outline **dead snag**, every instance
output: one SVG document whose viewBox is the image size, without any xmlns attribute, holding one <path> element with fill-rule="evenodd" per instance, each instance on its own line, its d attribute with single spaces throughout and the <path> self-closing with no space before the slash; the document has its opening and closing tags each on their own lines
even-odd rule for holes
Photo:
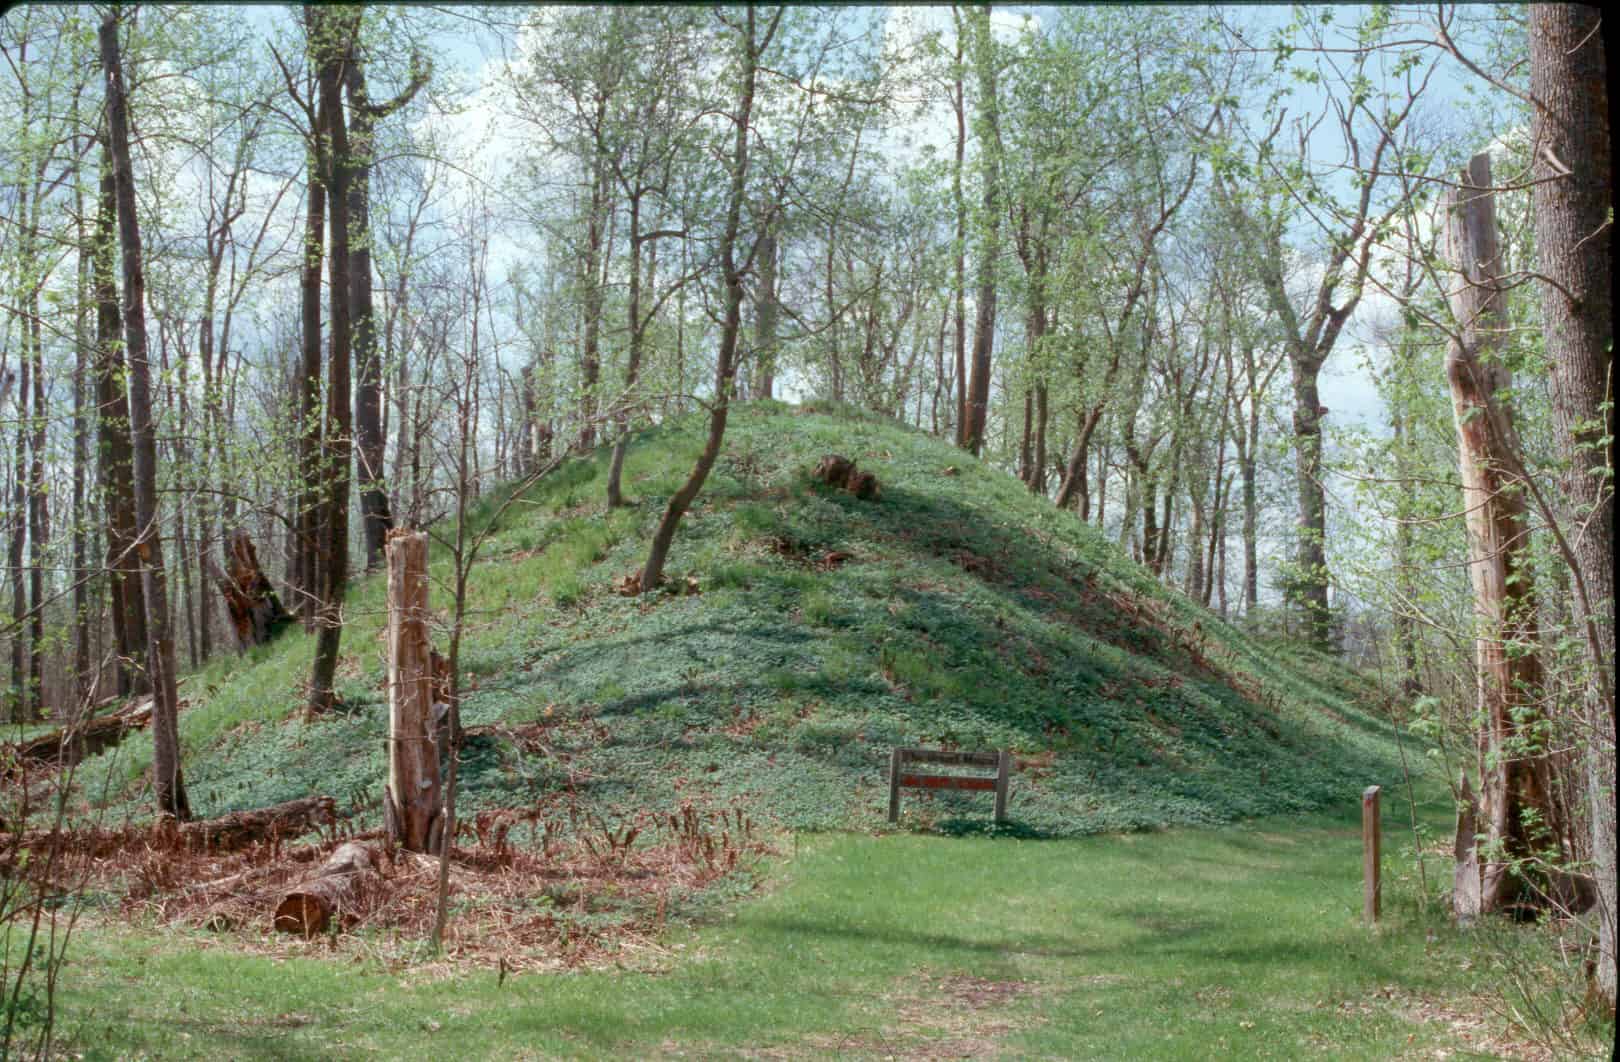
<svg viewBox="0 0 1620 1062">
<path fill-rule="evenodd" d="M 283 894 L 274 911 L 273 922 L 275 930 L 308 936 L 323 931 L 335 917 L 352 912 L 367 892 L 380 882 L 373 842 L 350 841 L 337 848 L 313 876 L 297 884 Z"/>
<path fill-rule="evenodd" d="M 390 715 L 389 774 L 383 803 L 389 838 L 411 851 L 430 853 L 440 806 L 439 753 L 434 715 L 435 680 L 428 626 L 427 534 L 396 529 L 389 533 L 386 544 L 389 613 L 388 634 L 388 684 Z"/>
<path fill-rule="evenodd" d="M 1478 736 L 1477 775 L 1480 781 L 1480 832 L 1488 838 L 1488 856 L 1480 860 L 1479 914 L 1513 906 L 1528 881 L 1513 868 L 1512 860 L 1532 855 L 1550 838 L 1556 845 L 1570 833 L 1552 793 L 1549 756 L 1540 738 L 1539 694 L 1544 680 L 1528 534 L 1530 523 L 1523 489 L 1515 473 L 1522 450 L 1514 428 L 1509 397 L 1511 377 L 1501 355 L 1508 322 L 1502 291 L 1502 269 L 1488 152 L 1473 156 L 1459 186 L 1447 194 L 1448 253 L 1462 280 L 1448 296 L 1457 327 L 1443 363 L 1454 406 L 1477 632 L 1476 640 L 1477 710 L 1484 724 Z M 1471 915 L 1459 893 L 1455 911 L 1460 919 Z"/>
<path fill-rule="evenodd" d="M 249 647 L 266 643 L 291 621 L 271 583 L 260 567 L 253 544 L 246 531 L 239 529 L 231 535 L 228 544 L 228 571 L 224 575 L 216 574 L 240 648 L 245 651 Z"/>
</svg>

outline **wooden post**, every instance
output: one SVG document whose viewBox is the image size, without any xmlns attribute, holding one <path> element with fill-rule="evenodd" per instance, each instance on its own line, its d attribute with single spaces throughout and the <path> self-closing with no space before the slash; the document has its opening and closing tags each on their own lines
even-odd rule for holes
<svg viewBox="0 0 1620 1062">
<path fill-rule="evenodd" d="M 1362 795 L 1362 828 L 1364 855 L 1364 918 L 1370 923 L 1375 923 L 1380 916 L 1381 894 L 1380 870 L 1381 864 L 1381 828 L 1380 799 L 1381 787 L 1375 785 L 1367 788 Z"/>
<path fill-rule="evenodd" d="M 389 613 L 388 636 L 388 681 L 390 716 L 389 771 L 384 807 L 389 837 L 410 851 L 431 852 L 431 836 L 440 807 L 439 757 L 433 726 L 433 673 L 428 625 L 427 534 L 397 529 L 391 532 L 386 543 Z"/>
<path fill-rule="evenodd" d="M 904 753 L 903 749 L 896 747 L 891 752 L 889 803 L 888 822 L 897 823 L 899 817 L 900 783 Z"/>
<path fill-rule="evenodd" d="M 1009 750 L 1003 749 L 998 753 L 995 789 L 994 822 L 1000 824 L 1006 821 L 1006 814 L 1009 785 L 1011 756 Z"/>
</svg>

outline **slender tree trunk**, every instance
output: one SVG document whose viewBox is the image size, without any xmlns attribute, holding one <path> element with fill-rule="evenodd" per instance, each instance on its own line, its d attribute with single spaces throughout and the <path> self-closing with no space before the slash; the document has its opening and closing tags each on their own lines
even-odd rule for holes
<svg viewBox="0 0 1620 1062">
<path fill-rule="evenodd" d="M 1413 616 L 1417 592 L 1412 520 L 1416 515 L 1416 488 L 1412 449 L 1408 428 L 1410 414 L 1403 399 L 1398 398 L 1391 405 L 1391 431 L 1399 493 L 1396 504 L 1396 525 L 1394 535 L 1394 563 L 1398 600 L 1393 622 L 1393 634 L 1399 659 L 1400 687 L 1403 698 L 1410 703 L 1423 693 L 1417 649 L 1418 633 Z M 1403 329 L 1397 351 L 1399 371 L 1406 376 L 1412 359 L 1412 336 L 1407 327 Z"/>
<path fill-rule="evenodd" d="M 1048 387 L 1044 378 L 1037 381 L 1035 388 L 1036 404 L 1036 425 L 1035 448 L 1033 463 L 1033 474 L 1029 483 L 1030 491 L 1044 498 L 1046 491 L 1047 465 L 1047 431 L 1049 416 L 1049 400 Z"/>
<path fill-rule="evenodd" d="M 753 4 L 747 6 L 738 105 L 736 111 L 736 133 L 726 219 L 718 251 L 724 273 L 725 307 L 720 345 L 716 363 L 715 394 L 705 446 L 686 481 L 670 499 L 654 535 L 640 580 L 642 593 L 654 591 L 662 580 L 665 561 L 680 520 L 702 487 L 719 454 L 724 435 L 735 368 L 734 361 L 740 327 L 743 280 L 735 253 L 749 164 L 749 142 L 758 60 L 781 21 L 782 8 L 774 10 L 763 44 L 756 35 L 756 12 Z"/>
<path fill-rule="evenodd" d="M 27 293 L 28 319 L 23 326 L 25 356 L 32 362 L 31 458 L 28 475 L 29 571 L 29 612 L 30 634 L 28 680 L 29 701 L 34 717 L 48 718 L 43 679 L 43 659 L 46 645 L 44 623 L 45 601 L 44 573 L 49 532 L 45 470 L 46 433 L 49 417 L 45 390 L 40 292 L 44 278 L 30 275 Z M 34 251 L 40 226 L 40 181 L 36 181 L 35 193 L 31 198 L 24 234 L 24 260 L 31 270 L 38 267 Z"/>
<path fill-rule="evenodd" d="M 644 323 L 641 319 L 641 245 L 640 222 L 641 194 L 638 188 L 630 197 L 629 209 L 630 219 L 629 249 L 630 269 L 628 304 L 627 310 L 629 343 L 625 380 L 625 397 L 628 402 L 638 382 Z M 607 486 L 607 508 L 617 508 L 624 504 L 621 486 L 622 470 L 628 441 L 629 411 L 621 411 L 616 419 L 617 436 L 611 457 Z"/>
<path fill-rule="evenodd" d="M 959 6 L 953 5 L 956 47 L 954 67 L 953 103 L 957 128 L 955 157 L 952 179 L 952 193 L 956 221 L 954 287 L 955 316 L 954 321 L 954 353 L 957 399 L 956 420 L 956 444 L 967 448 L 970 421 L 967 395 L 965 287 L 966 235 L 967 214 L 963 187 L 966 135 L 965 78 L 965 34 Z"/>
<path fill-rule="evenodd" d="M 20 361 L 20 378 L 16 394 L 17 421 L 12 472 L 11 532 L 8 554 L 8 565 L 12 586 L 11 680 L 11 720 L 19 722 L 29 718 L 29 692 L 27 682 L 27 604 L 24 560 L 29 509 L 26 476 L 29 439 L 27 409 L 31 390 L 31 359 L 24 357 Z M 26 335 L 27 322 L 19 321 L 20 326 Z"/>
<path fill-rule="evenodd" d="M 1604 33 L 1598 7 L 1551 3 L 1530 8 L 1531 95 L 1542 104 L 1532 142 L 1541 146 L 1533 164 L 1535 231 L 1541 273 L 1552 280 L 1541 287 L 1547 351 L 1553 363 L 1551 390 L 1555 434 L 1568 469 L 1563 480 L 1564 526 L 1581 529 L 1572 542 L 1577 580 L 1576 617 L 1585 632 L 1589 671 L 1585 701 L 1587 721 L 1587 805 L 1592 834 L 1600 950 L 1593 987 L 1612 1017 L 1616 1000 L 1616 716 L 1614 694 L 1613 469 L 1608 460 L 1615 436 L 1612 302 L 1611 137 Z"/>
<path fill-rule="evenodd" d="M 579 436 L 580 450 L 590 450 L 596 443 L 595 423 L 600 367 L 599 339 L 603 302 L 601 275 L 603 252 L 603 213 L 607 206 L 605 163 L 598 154 L 592 165 L 592 183 L 587 224 L 587 244 L 582 273 L 584 284 L 584 310 L 581 374 L 582 397 L 581 406 L 582 427 Z M 598 129 L 604 119 L 603 112 L 598 110 Z"/>
<path fill-rule="evenodd" d="M 778 316 L 777 267 L 778 245 L 774 204 L 766 203 L 767 219 L 757 254 L 759 265 L 758 291 L 756 309 L 756 378 L 752 395 L 757 399 L 773 399 L 776 370 Z"/>
<path fill-rule="evenodd" d="M 350 54 L 345 58 L 344 81 L 349 100 L 348 140 L 353 162 L 347 197 L 351 231 L 350 292 L 354 353 L 357 376 L 354 417 L 366 569 L 373 570 L 381 563 L 385 538 L 393 522 L 385 474 L 386 434 L 383 406 L 383 364 L 378 349 L 372 267 L 372 235 L 369 223 L 369 186 L 375 152 L 374 123 L 408 102 L 426 81 L 426 71 L 417 72 L 401 95 L 380 106 L 371 104 L 357 42 L 351 41 Z M 408 265 L 401 262 L 401 285 Z"/>
<path fill-rule="evenodd" d="M 323 449 L 320 386 L 322 371 L 321 277 L 324 255 L 324 234 L 327 194 L 321 150 L 311 150 L 308 166 L 307 207 L 300 289 L 302 336 L 300 371 L 294 381 L 298 429 L 297 466 L 301 480 L 294 514 L 295 568 L 289 571 L 288 582 L 292 590 L 293 611 L 302 617 L 307 630 L 313 628 L 319 597 L 318 544 L 320 456 Z"/>
<path fill-rule="evenodd" d="M 191 816 L 181 770 L 177 722 L 178 703 L 173 639 L 170 628 L 156 486 L 156 446 L 144 310 L 144 276 L 130 148 L 128 112 L 118 47 L 118 18 L 109 13 L 99 26 L 100 59 L 106 76 L 107 115 L 124 276 L 124 330 L 129 369 L 129 397 L 134 456 L 134 489 L 138 536 L 134 550 L 141 561 L 147 614 L 148 668 L 154 694 L 151 727 L 154 741 L 153 782 L 159 811 L 184 821 Z"/>
<path fill-rule="evenodd" d="M 86 702 L 93 687 L 91 664 L 91 624 L 88 535 L 91 518 L 87 497 L 87 478 L 90 466 L 89 441 L 89 400 L 88 381 L 92 356 L 88 311 L 94 297 L 90 271 L 92 254 L 85 222 L 84 179 L 82 171 L 76 171 L 74 177 L 74 205 L 78 255 L 78 272 L 75 291 L 75 359 L 73 377 L 73 439 L 71 568 L 74 629 L 73 681 L 70 688 L 75 709 Z"/>
</svg>

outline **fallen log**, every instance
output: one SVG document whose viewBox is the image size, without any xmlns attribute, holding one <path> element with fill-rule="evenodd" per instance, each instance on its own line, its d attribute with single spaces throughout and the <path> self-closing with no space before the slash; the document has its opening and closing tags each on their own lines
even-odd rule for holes
<svg viewBox="0 0 1620 1062">
<path fill-rule="evenodd" d="M 317 795 L 288 801 L 271 807 L 234 812 L 214 819 L 179 824 L 176 831 L 177 838 L 186 849 L 219 852 L 235 851 L 271 839 L 289 840 L 321 826 L 330 826 L 336 822 L 335 800 L 329 796 Z"/>
<path fill-rule="evenodd" d="M 144 827 L 117 829 L 95 827 L 72 829 L 37 829 L 17 834 L 0 832 L 0 870 L 12 864 L 14 853 L 27 848 L 35 861 L 65 851 L 91 858 L 105 858 L 129 849 L 185 850 L 194 852 L 229 853 L 269 840 L 290 840 L 318 827 L 332 825 L 336 819 L 335 801 L 329 796 L 311 796 L 260 809 L 235 812 L 209 820 L 180 824 L 166 817 L 149 830 Z"/>
<path fill-rule="evenodd" d="M 148 696 L 131 701 L 113 713 L 93 717 L 77 726 L 66 726 L 28 740 L 11 744 L 12 753 L 18 763 L 29 765 L 73 766 L 89 756 L 120 743 L 129 731 L 146 726 L 150 720 L 152 699 Z"/>
<path fill-rule="evenodd" d="M 335 917 L 352 911 L 368 890 L 376 886 L 380 879 L 376 866 L 375 844 L 368 842 L 349 841 L 336 849 L 313 876 L 295 885 L 282 896 L 274 911 L 273 924 L 276 930 L 309 936 L 324 930 Z"/>
</svg>

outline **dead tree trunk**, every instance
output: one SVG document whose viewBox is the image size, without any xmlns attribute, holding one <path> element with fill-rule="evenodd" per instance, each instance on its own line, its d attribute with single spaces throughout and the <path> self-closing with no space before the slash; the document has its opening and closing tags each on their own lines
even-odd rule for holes
<svg viewBox="0 0 1620 1062">
<path fill-rule="evenodd" d="M 390 714 L 389 776 L 384 804 L 389 837 L 410 851 L 433 852 L 440 802 L 439 756 L 434 713 L 434 672 L 428 625 L 427 534 L 397 529 L 391 532 L 386 546 L 389 612 L 388 639 L 388 682 Z"/>
<path fill-rule="evenodd" d="M 228 539 L 228 570 L 223 573 L 215 572 L 240 649 L 245 652 L 250 647 L 268 643 L 292 618 L 285 610 L 270 581 L 260 567 L 254 546 L 246 531 L 238 529 Z"/>
<path fill-rule="evenodd" d="M 1515 465 L 1511 424 L 1498 393 L 1510 383 L 1510 374 L 1499 358 L 1505 320 L 1499 283 L 1500 262 L 1488 154 L 1473 157 L 1459 189 L 1449 194 L 1448 253 L 1461 277 L 1449 300 L 1458 331 L 1446 355 L 1445 368 L 1454 406 L 1475 607 L 1478 708 L 1483 719 L 1478 748 L 1482 829 L 1496 858 L 1481 862 L 1480 911 L 1500 910 L 1516 901 L 1523 879 L 1510 872 L 1508 860 L 1524 857 L 1542 847 L 1542 837 L 1532 836 L 1526 813 L 1534 813 L 1555 838 L 1561 835 L 1547 787 L 1545 753 L 1533 735 L 1539 715 L 1535 700 L 1542 681 L 1529 557 L 1528 521 L 1521 488 L 1506 471 Z"/>
</svg>

